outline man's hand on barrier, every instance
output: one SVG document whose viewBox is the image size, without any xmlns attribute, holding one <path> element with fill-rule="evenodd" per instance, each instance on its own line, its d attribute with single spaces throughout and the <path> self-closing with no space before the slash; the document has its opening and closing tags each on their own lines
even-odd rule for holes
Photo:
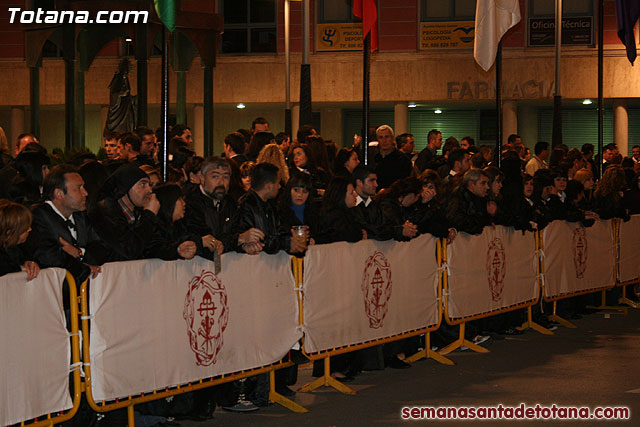
<svg viewBox="0 0 640 427">
<path fill-rule="evenodd" d="M 238 245 L 244 245 L 248 243 L 257 243 L 261 242 L 264 238 L 264 234 L 261 229 L 255 228 L 251 228 L 238 236 Z"/>
<path fill-rule="evenodd" d="M 95 279 L 101 271 L 101 267 L 99 266 L 95 266 L 89 265 L 91 279 Z"/>
<path fill-rule="evenodd" d="M 366 240 L 368 239 L 368 235 L 366 230 L 364 229 L 362 229 L 362 240 Z"/>
<path fill-rule="evenodd" d="M 40 269 L 38 264 L 32 261 L 26 261 L 21 267 L 21 269 L 27 273 L 27 280 L 29 281 L 37 277 L 39 273 Z"/>
<path fill-rule="evenodd" d="M 411 222 L 407 220 L 403 225 L 402 235 L 405 237 L 412 238 L 416 236 L 418 232 L 418 229 L 416 225 Z"/>
<path fill-rule="evenodd" d="M 448 245 L 453 243 L 454 240 L 457 235 L 457 233 L 456 229 L 452 228 L 449 228 L 448 233 L 447 239 L 447 243 Z"/>
<path fill-rule="evenodd" d="M 586 211 L 584 212 L 585 216 L 585 219 L 590 220 L 597 220 L 600 218 L 598 214 L 596 212 L 590 211 Z"/>
<path fill-rule="evenodd" d="M 246 243 L 242 245 L 243 250 L 248 254 L 251 255 L 255 255 L 261 252 L 264 247 L 264 243 Z"/>
<path fill-rule="evenodd" d="M 192 241 L 185 241 L 178 246 L 177 251 L 180 256 L 185 259 L 192 259 L 195 255 L 197 248 L 196 243 Z"/>
<path fill-rule="evenodd" d="M 224 250 L 224 245 L 221 241 L 216 239 L 210 234 L 209 234 L 202 237 L 202 243 L 204 247 L 208 248 L 211 252 L 217 251 L 220 256 Z"/>
</svg>

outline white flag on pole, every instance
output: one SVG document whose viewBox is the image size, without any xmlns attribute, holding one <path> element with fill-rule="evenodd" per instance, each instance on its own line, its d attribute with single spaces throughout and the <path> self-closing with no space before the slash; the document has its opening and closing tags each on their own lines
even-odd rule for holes
<svg viewBox="0 0 640 427">
<path fill-rule="evenodd" d="M 476 9 L 474 51 L 474 57 L 476 61 L 485 71 L 489 70 L 495 61 L 498 45 L 501 39 L 507 31 L 518 23 L 521 19 L 520 8 L 518 0 L 478 0 Z"/>
</svg>

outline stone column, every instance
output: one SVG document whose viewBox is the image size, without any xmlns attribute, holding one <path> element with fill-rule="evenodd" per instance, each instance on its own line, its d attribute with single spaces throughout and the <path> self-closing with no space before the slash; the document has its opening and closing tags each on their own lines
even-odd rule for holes
<svg viewBox="0 0 640 427">
<path fill-rule="evenodd" d="M 518 125 L 517 106 L 517 102 L 509 100 L 510 101 L 503 101 L 503 120 L 502 124 L 503 140 L 503 144 L 507 143 L 507 138 L 512 134 L 518 134 Z"/>
<path fill-rule="evenodd" d="M 408 116 L 408 102 L 400 102 L 394 104 L 394 130 L 396 136 L 405 133 L 409 133 Z"/>
<path fill-rule="evenodd" d="M 7 138 L 9 138 L 9 146 L 11 155 L 15 154 L 15 146 L 17 139 L 19 135 L 25 132 L 25 111 L 23 107 L 11 107 L 11 130 L 10 134 L 11 135 L 7 134 Z"/>
<path fill-rule="evenodd" d="M 625 157 L 629 155 L 628 140 L 628 112 L 626 99 L 613 99 L 614 121 L 614 141 L 616 144 L 620 153 Z M 604 141 L 605 146 L 609 141 Z"/>
<path fill-rule="evenodd" d="M 296 140 L 296 136 L 299 128 L 299 126 L 300 104 L 294 104 L 292 107 L 292 111 L 291 115 L 292 119 L 291 128 L 292 128 L 291 133 L 292 131 L 291 140 L 292 142 Z"/>
<path fill-rule="evenodd" d="M 193 108 L 193 127 L 192 131 L 194 143 L 194 150 L 197 156 L 204 156 L 204 106 L 201 104 L 196 104 Z"/>
</svg>

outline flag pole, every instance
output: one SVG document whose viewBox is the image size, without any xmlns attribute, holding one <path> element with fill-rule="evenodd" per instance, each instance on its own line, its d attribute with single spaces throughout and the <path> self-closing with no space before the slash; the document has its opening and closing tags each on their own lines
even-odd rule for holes
<svg viewBox="0 0 640 427">
<path fill-rule="evenodd" d="M 555 91 L 553 109 L 553 120 L 552 143 L 553 147 L 562 144 L 562 127 L 561 106 L 562 102 L 561 89 L 561 79 L 560 75 L 561 67 L 560 62 L 561 50 L 562 18 L 562 0 L 556 0 L 555 9 L 555 76 Z"/>
<path fill-rule="evenodd" d="M 598 5 L 598 152 L 600 155 L 600 164 L 598 168 L 599 176 L 598 178 L 602 179 L 603 167 L 603 120 L 604 116 L 603 95 L 603 44 L 604 26 L 603 22 L 604 18 L 603 8 L 604 10 L 603 0 L 599 0 Z"/>
<path fill-rule="evenodd" d="M 363 46 L 364 50 L 363 61 L 363 111 L 362 134 L 362 157 L 365 166 L 369 164 L 368 153 L 369 139 L 369 135 L 368 131 L 369 127 L 370 111 L 370 51 L 371 35 L 369 32 L 364 39 Z"/>
<path fill-rule="evenodd" d="M 497 123 L 496 152 L 495 157 L 498 169 L 501 167 L 502 135 L 502 123 L 503 119 L 502 114 L 502 91 L 501 87 L 502 73 L 502 40 L 498 44 L 496 56 L 496 101 Z"/>
<path fill-rule="evenodd" d="M 163 147 L 162 156 L 162 168 L 163 180 L 167 181 L 168 163 L 168 147 L 169 141 L 167 141 L 168 133 L 168 111 L 169 89 L 168 56 L 168 32 L 166 26 L 162 25 L 162 49 L 161 72 L 161 122 Z"/>
</svg>

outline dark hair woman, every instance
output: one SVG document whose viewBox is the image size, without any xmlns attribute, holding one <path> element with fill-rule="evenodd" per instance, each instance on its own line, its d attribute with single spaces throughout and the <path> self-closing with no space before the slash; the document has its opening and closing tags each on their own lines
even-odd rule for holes
<svg viewBox="0 0 640 427">
<path fill-rule="evenodd" d="M 352 174 L 354 170 L 360 163 L 357 151 L 352 148 L 342 148 L 338 153 L 335 159 L 334 163 L 334 167 L 333 171 L 335 176 L 343 177 L 348 179 L 352 179 Z"/>
<path fill-rule="evenodd" d="M 293 171 L 296 169 L 301 172 L 307 173 L 311 176 L 312 184 L 314 191 L 314 196 L 322 197 L 330 179 L 329 174 L 324 170 L 316 166 L 314 154 L 309 145 L 296 143 L 291 148 L 290 160 L 293 164 L 289 171 Z"/>
<path fill-rule="evenodd" d="M 154 188 L 154 192 L 160 204 L 160 208 L 156 216 L 156 224 L 153 235 L 149 237 L 150 243 L 146 249 L 145 256 L 151 258 L 159 258 L 165 260 L 188 259 L 194 258 L 199 249 L 202 254 L 201 246 L 196 243 L 201 240 L 196 236 L 190 235 L 187 231 L 182 221 L 185 211 L 185 203 L 182 196 L 182 190 L 179 185 L 171 183 L 158 185 Z"/>
<path fill-rule="evenodd" d="M 442 181 L 439 175 L 436 171 L 429 169 L 425 169 L 418 177 L 422 188 L 419 201 L 414 205 L 414 209 L 409 218 L 410 221 L 418 226 L 418 232 L 421 234 L 428 233 L 438 237 L 447 237 L 451 240 L 455 235 L 455 229 L 449 228 L 442 202 Z"/>
<path fill-rule="evenodd" d="M 50 160 L 48 156 L 42 152 L 30 151 L 24 151 L 19 154 L 14 163 L 14 167 L 18 173 L 10 186 L 9 193 L 11 200 L 25 205 L 30 206 L 41 201 L 41 190 L 43 181 L 49 169 Z"/>
<path fill-rule="evenodd" d="M 306 227 L 303 231 L 309 233 L 308 237 L 312 240 L 315 235 L 316 231 L 317 218 L 316 211 L 309 196 L 312 190 L 310 175 L 298 172 L 294 172 L 287 184 L 283 193 L 278 202 L 278 210 L 280 217 L 281 225 L 285 234 L 291 234 L 293 227 Z"/>
<path fill-rule="evenodd" d="M 337 177 L 330 182 L 323 198 L 318 227 L 318 232 L 316 238 L 316 243 L 329 243 L 341 241 L 356 242 L 367 237 L 361 226 L 357 221 L 354 215 L 353 209 L 356 203 L 356 193 L 353 185 L 348 179 Z"/>
<path fill-rule="evenodd" d="M 618 165 L 613 164 L 606 168 L 603 175 L 594 192 L 594 203 L 595 211 L 599 214 L 602 219 L 621 218 L 627 220 L 629 216 L 623 204 L 623 192 L 626 187 L 626 178 L 623 169 Z"/>
<path fill-rule="evenodd" d="M 0 276 L 15 272 L 26 271 L 28 280 L 35 278 L 39 272 L 39 266 L 35 262 L 27 260 L 27 256 L 20 246 L 26 241 L 31 230 L 32 214 L 25 206 L 5 199 L 0 199 Z"/>
<path fill-rule="evenodd" d="M 414 237 L 418 234 L 418 227 L 410 220 L 412 211 L 412 207 L 420 198 L 422 191 L 422 185 L 418 178 L 412 177 L 407 177 L 395 181 L 389 188 L 382 191 L 377 195 L 375 200 L 379 205 L 388 222 L 393 223 L 394 233 L 394 238 L 399 241 L 407 241 Z"/>
</svg>

